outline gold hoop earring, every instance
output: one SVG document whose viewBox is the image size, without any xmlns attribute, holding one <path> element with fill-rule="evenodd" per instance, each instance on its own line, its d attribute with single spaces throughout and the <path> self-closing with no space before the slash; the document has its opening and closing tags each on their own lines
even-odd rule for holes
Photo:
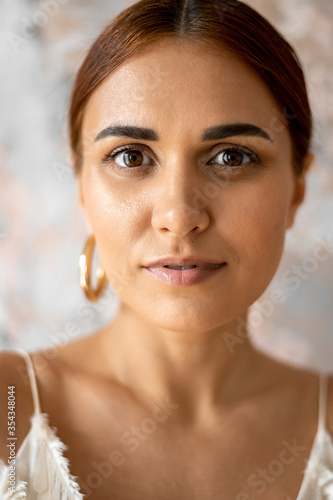
<svg viewBox="0 0 333 500">
<path fill-rule="evenodd" d="M 83 251 L 79 259 L 79 281 L 80 285 L 84 292 L 87 298 L 91 301 L 96 301 L 101 296 L 105 289 L 107 280 L 104 270 L 99 266 L 96 271 L 97 283 L 96 289 L 93 288 L 91 276 L 92 268 L 92 263 L 95 244 L 95 235 L 90 235 L 87 240 Z"/>
</svg>

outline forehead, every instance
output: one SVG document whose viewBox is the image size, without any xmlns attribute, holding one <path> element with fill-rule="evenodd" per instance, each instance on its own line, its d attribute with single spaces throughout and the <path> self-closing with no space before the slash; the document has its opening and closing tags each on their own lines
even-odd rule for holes
<svg viewBox="0 0 333 500">
<path fill-rule="evenodd" d="M 165 39 L 150 45 L 123 63 L 107 77 L 93 93 L 88 102 L 85 112 L 83 126 L 87 134 L 97 132 L 104 126 L 108 126 L 112 123 L 122 123 L 146 126 L 183 127 L 187 123 L 193 132 L 201 130 L 207 126 L 223 121 L 232 122 L 253 122 L 259 126 L 268 128 L 271 121 L 279 115 L 278 105 L 268 88 L 254 70 L 229 51 L 182 40 Z"/>
</svg>

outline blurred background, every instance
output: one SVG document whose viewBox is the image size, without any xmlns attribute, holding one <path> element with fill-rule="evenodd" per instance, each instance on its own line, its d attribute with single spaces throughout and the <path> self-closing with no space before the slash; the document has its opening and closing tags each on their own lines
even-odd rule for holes
<svg viewBox="0 0 333 500">
<path fill-rule="evenodd" d="M 78 259 L 88 235 L 82 211 L 78 203 L 75 179 L 69 163 L 68 132 L 66 119 L 70 93 L 76 72 L 87 50 L 109 20 L 134 2 L 122 0 L 1 0 L 0 7 L 0 305 L 0 350 L 10 350 L 20 347 L 31 350 L 54 346 L 91 333 L 112 319 L 119 309 L 119 297 L 109 288 L 104 298 L 96 303 L 88 302 L 79 286 L 78 277 Z M 286 362 L 315 369 L 333 371 L 333 140 L 333 0 L 249 0 L 246 2 L 264 15 L 294 46 L 304 67 L 315 120 L 315 132 L 313 145 L 316 161 L 308 176 L 306 199 L 297 216 L 295 226 L 287 232 L 285 251 L 275 278 L 265 293 L 251 308 L 249 318 L 251 338 L 258 348 Z"/>
</svg>

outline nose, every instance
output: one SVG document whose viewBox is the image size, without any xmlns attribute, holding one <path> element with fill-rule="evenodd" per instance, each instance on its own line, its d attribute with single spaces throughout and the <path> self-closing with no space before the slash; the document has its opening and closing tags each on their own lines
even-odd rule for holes
<svg viewBox="0 0 333 500">
<path fill-rule="evenodd" d="M 203 191 L 205 180 L 203 176 L 198 173 L 193 165 L 187 167 L 179 161 L 175 166 L 165 167 L 164 173 L 158 181 L 160 184 L 153 208 L 152 225 L 156 231 L 173 234 L 178 237 L 183 237 L 194 231 L 198 233 L 203 231 L 208 227 L 210 218 L 208 212 L 208 203 L 203 203 L 199 203 L 200 195 Z"/>
</svg>

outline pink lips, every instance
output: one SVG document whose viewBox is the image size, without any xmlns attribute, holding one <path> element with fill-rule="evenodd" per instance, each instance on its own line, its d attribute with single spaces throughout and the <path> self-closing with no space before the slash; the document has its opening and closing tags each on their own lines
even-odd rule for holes
<svg viewBox="0 0 333 500">
<path fill-rule="evenodd" d="M 155 265 L 151 267 L 144 267 L 144 269 L 157 279 L 166 284 L 176 286 L 189 286 L 197 284 L 208 278 L 214 276 L 227 266 L 226 262 L 221 264 L 212 264 L 184 270 L 178 270 L 172 269 L 162 266 L 159 267 Z M 167 265 L 179 266 L 200 265 L 198 264 L 182 263 L 178 264 L 164 264 Z"/>
</svg>

